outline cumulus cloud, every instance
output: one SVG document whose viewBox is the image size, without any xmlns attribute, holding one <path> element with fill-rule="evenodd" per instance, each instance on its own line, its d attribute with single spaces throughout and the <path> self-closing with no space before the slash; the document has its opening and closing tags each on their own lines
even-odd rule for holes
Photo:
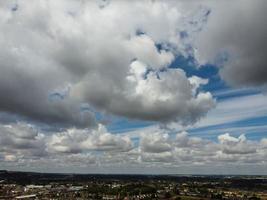
<svg viewBox="0 0 267 200">
<path fill-rule="evenodd" d="M 232 85 L 237 86 L 261 86 L 267 84 L 267 69 L 266 65 L 267 43 L 266 13 L 265 11 L 267 7 L 266 1 L 262 0 L 255 1 L 257 2 L 252 1 L 216 2 L 206 1 L 204 4 L 210 8 L 211 12 L 207 22 L 203 29 L 198 33 L 194 42 L 197 50 L 198 59 L 200 63 L 204 63 L 209 62 L 221 65 L 220 73 L 222 78 Z"/>
<path fill-rule="evenodd" d="M 152 133 L 143 135 L 143 137 L 141 137 L 140 146 L 142 150 L 142 151 L 150 153 L 160 153 L 164 152 L 171 151 L 172 147 L 170 143 L 168 134 L 163 134 L 158 132 L 156 133 Z"/>
<path fill-rule="evenodd" d="M 201 86 L 193 83 L 187 78 L 184 71 L 179 69 L 169 69 L 165 71 L 151 71 L 147 72 L 148 68 L 145 64 L 135 60 L 130 66 L 130 74 L 126 77 L 129 82 L 129 91 L 127 104 L 131 103 L 132 106 L 125 105 L 124 107 L 128 107 L 133 110 L 127 110 L 125 114 L 135 118 L 159 121 L 177 121 L 187 123 L 191 123 L 196 121 L 204 114 L 214 107 L 215 103 L 210 93 L 199 93 L 195 90 Z M 111 105 L 114 108 L 118 107 L 115 103 Z M 137 104 L 138 107 L 132 107 Z M 198 78 L 199 81 L 203 79 Z M 202 81 L 203 84 L 207 82 Z"/>
<path fill-rule="evenodd" d="M 238 137 L 234 137 L 227 133 L 218 136 L 218 141 L 214 141 L 190 136 L 185 132 L 178 133 L 174 136 L 163 131 L 158 131 L 153 135 L 152 133 L 141 136 L 140 149 L 140 156 L 142 161 L 147 162 L 166 162 L 171 163 L 175 166 L 181 164 L 211 164 L 217 165 L 224 162 L 231 163 L 237 163 L 242 164 L 254 162 L 256 163 L 263 164 L 266 156 L 266 139 L 262 139 L 261 141 L 257 141 L 247 140 L 244 134 Z"/>
<path fill-rule="evenodd" d="M 4 155 L 4 159 L 8 161 L 11 161 L 16 160 L 19 158 L 26 158 L 44 156 L 46 155 L 45 150 L 46 143 L 45 143 L 44 139 L 44 135 L 40 134 L 37 133 L 36 129 L 31 126 L 27 124 L 19 123 L 20 124 L 1 125 L 0 128 L 0 154 L 2 153 Z"/>
<path fill-rule="evenodd" d="M 227 134 L 220 135 L 218 138 L 219 142 L 222 144 L 222 149 L 224 153 L 229 154 L 243 154 L 256 153 L 257 148 L 255 147 L 255 143 L 250 141 L 247 141 L 245 135 L 241 135 L 237 138 L 230 136 L 229 133 L 225 133 Z"/>
<path fill-rule="evenodd" d="M 214 166 L 227 165 L 237 165 L 241 166 L 252 163 L 261 166 L 266 166 L 267 150 L 266 137 L 259 141 L 253 140 L 249 140 L 243 135 L 236 137 L 232 136 L 228 133 L 219 135 L 217 141 L 190 136 L 187 132 L 175 133 L 162 129 L 153 130 L 153 132 L 142 134 L 136 142 L 127 135 L 113 134 L 109 133 L 103 125 L 98 125 L 98 128 L 88 129 L 81 129 L 71 128 L 62 132 L 57 132 L 45 135 L 39 132 L 33 127 L 24 123 L 19 123 L 11 125 L 1 125 L 0 130 L 0 163 L 4 166 L 9 166 L 32 167 L 32 169 L 39 169 L 43 167 L 50 167 L 54 169 L 67 165 L 66 170 L 72 167 L 86 168 L 91 166 L 104 168 L 128 166 L 130 169 L 157 165 L 162 167 L 167 166 L 177 167 L 182 166 L 189 166 L 210 165 Z"/>
<path fill-rule="evenodd" d="M 55 164 L 57 159 L 59 163 L 70 162 L 78 163 L 79 159 L 84 159 L 89 158 L 85 161 L 80 162 L 84 164 L 96 163 L 96 156 L 93 152 L 109 153 L 128 152 L 133 149 L 133 143 L 129 137 L 125 136 L 115 135 L 108 132 L 104 126 L 100 124 L 97 128 L 91 129 L 74 129 L 76 128 L 69 129 L 63 132 L 59 132 L 48 134 L 39 133 L 36 128 L 24 123 L 16 123 L 18 124 L 2 125 L 0 127 L 0 156 L 4 161 L 9 162 L 25 163 L 25 164 L 33 162 L 37 164 L 43 162 L 49 163 L 49 160 L 55 162 Z"/>
<path fill-rule="evenodd" d="M 133 148 L 133 144 L 129 137 L 125 136 L 120 136 L 109 133 L 103 125 L 98 125 L 97 129 L 90 130 L 84 129 L 70 129 L 64 132 L 57 133 L 48 138 L 48 151 L 58 153 L 80 153 L 88 150 L 111 151 L 121 152 L 130 150 Z"/>
<path fill-rule="evenodd" d="M 194 123 L 214 106 L 214 101 L 210 93 L 196 92 L 199 84 L 188 78 L 182 69 L 169 69 L 168 67 L 179 53 L 178 49 L 184 45 L 181 41 L 179 25 L 182 20 L 182 6 L 161 1 L 157 2 L 111 2 L 103 7 L 96 1 L 85 2 L 81 1 L 35 1 L 30 3 L 25 1 L 1 2 L 0 45 L 7 47 L 0 50 L 1 69 L 0 67 L 0 111 L 19 115 L 32 119 L 51 124 L 81 127 L 97 126 L 92 112 L 81 113 L 80 105 L 84 103 L 101 111 L 131 118 L 164 122 L 173 121 L 182 121 L 182 123 Z M 203 85 L 206 81 L 197 81 Z"/>
<path fill-rule="evenodd" d="M 174 166 L 183 165 L 233 163 L 254 163 L 266 165 L 266 138 L 259 141 L 248 140 L 244 135 L 234 137 L 227 133 L 219 136 L 216 141 L 193 137 L 185 132 L 175 134 L 161 129 L 151 133 L 138 133 L 135 142 L 130 136 L 111 133 L 97 121 L 96 113 L 119 116 L 134 119 L 152 121 L 163 123 L 178 123 L 183 126 L 195 123 L 214 107 L 216 103 L 210 92 L 202 92 L 201 87 L 210 81 L 197 76 L 190 76 L 179 66 L 169 67 L 178 56 L 194 57 L 194 64 L 214 63 L 220 66 L 220 75 L 230 84 L 241 86 L 257 86 L 266 84 L 265 45 L 266 32 L 264 15 L 266 4 L 260 0 L 256 3 L 247 1 L 241 5 L 239 1 L 214 3 L 210 1 L 201 1 L 202 6 L 193 2 L 161 1 L 111 1 L 38 1 L 0 1 L 0 45 L 5 48 L 0 49 L 0 162 L 36 166 L 48 166 L 51 162 L 60 167 L 67 163 L 73 166 L 105 165 L 146 166 L 155 163 L 168 163 Z M 240 118 L 241 113 L 225 117 L 225 107 L 233 108 L 226 103 L 219 107 L 219 116 L 211 123 L 216 124 L 218 120 L 227 120 Z M 49 133 L 28 123 L 38 126 L 40 122 L 45 126 L 49 126 Z"/>
</svg>

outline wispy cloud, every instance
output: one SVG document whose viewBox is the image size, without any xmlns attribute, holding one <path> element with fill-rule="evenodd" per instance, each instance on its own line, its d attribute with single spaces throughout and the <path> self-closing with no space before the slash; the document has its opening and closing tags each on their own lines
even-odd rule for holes
<svg viewBox="0 0 267 200">
<path fill-rule="evenodd" d="M 217 104 L 216 108 L 212 110 L 207 114 L 206 118 L 199 121 L 195 126 L 197 128 L 201 127 L 205 127 L 223 124 L 236 122 L 252 118 L 267 116 L 267 98 L 265 95 L 261 94 L 252 94 L 254 95 L 250 95 L 239 97 L 230 98 L 222 101 Z"/>
</svg>

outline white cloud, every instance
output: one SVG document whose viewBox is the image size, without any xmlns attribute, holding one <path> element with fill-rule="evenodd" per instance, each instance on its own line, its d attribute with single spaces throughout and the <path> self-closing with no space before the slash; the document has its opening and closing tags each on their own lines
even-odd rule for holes
<svg viewBox="0 0 267 200">
<path fill-rule="evenodd" d="M 135 118 L 140 118 L 159 121 L 179 121 L 185 123 L 191 123 L 197 121 L 203 114 L 208 112 L 212 108 L 214 107 L 215 103 L 210 93 L 200 93 L 196 92 L 197 88 L 203 83 L 207 83 L 206 81 L 196 77 L 187 78 L 183 70 L 177 69 L 169 69 L 162 72 L 158 71 L 154 72 L 145 72 L 149 69 L 144 64 L 138 61 L 134 61 L 131 65 L 130 74 L 126 77 L 129 81 L 128 98 L 126 104 L 122 107 L 127 107 L 127 104 L 131 102 L 131 106 L 127 109 L 128 114 Z M 113 107 L 117 107 L 116 103 L 122 103 L 120 102 L 114 102 Z M 200 83 L 193 83 L 193 79 L 198 81 Z M 135 107 L 136 103 L 139 108 Z"/>
<path fill-rule="evenodd" d="M 260 164 L 266 164 L 264 160 L 267 155 L 265 141 L 265 139 L 258 141 L 247 140 L 244 134 L 238 137 L 234 137 L 227 133 L 218 136 L 218 141 L 206 140 L 199 137 L 193 137 L 184 132 L 176 134 L 176 138 L 172 139 L 166 132 L 157 130 L 159 132 L 144 135 L 141 137 L 140 148 L 140 154 L 142 159 L 147 162 L 170 162 L 174 165 L 179 164 L 190 164 L 194 165 L 203 164 L 201 165 L 210 164 L 216 165 L 222 162 L 237 163 L 243 165 L 246 163 L 256 162 Z"/>
<path fill-rule="evenodd" d="M 44 135 L 37 132 L 33 127 L 20 123 L 13 126 L 1 126 L 0 149 L 0 162 L 4 166 L 23 167 L 31 167 L 31 169 L 39 169 L 43 167 L 49 167 L 52 169 L 57 169 L 67 164 L 66 170 L 76 167 L 82 169 L 92 166 L 98 166 L 103 168 L 124 167 L 128 166 L 129 170 L 142 167 L 155 167 L 155 164 L 163 169 L 167 166 L 171 166 L 174 168 L 180 166 L 203 166 L 207 165 L 217 166 L 223 163 L 226 167 L 237 164 L 241 167 L 253 163 L 259 166 L 265 166 L 267 155 L 266 137 L 259 141 L 248 140 L 243 134 L 238 137 L 234 137 L 227 133 L 218 136 L 218 141 L 213 141 L 191 136 L 185 132 L 177 133 L 176 136 L 164 129 L 158 129 L 150 130 L 153 132 L 142 133 L 139 142 L 134 143 L 129 136 L 121 135 L 114 135 L 108 132 L 103 125 L 99 125 L 96 129 L 69 129 L 63 132 L 54 133 L 50 135 Z M 34 134 L 25 133 L 23 128 L 21 134 L 19 127 L 28 127 Z"/>
<path fill-rule="evenodd" d="M 222 144 L 222 151 L 227 154 L 243 154 L 256 153 L 257 149 L 256 145 L 255 147 L 255 142 L 247 141 L 245 135 L 241 135 L 237 138 L 230 136 L 229 133 L 228 133 L 218 136 L 218 141 L 219 139 L 220 144 Z"/>
<path fill-rule="evenodd" d="M 129 137 L 116 135 L 109 133 L 104 126 L 100 124 L 97 129 L 90 130 L 86 129 L 80 130 L 82 129 L 70 129 L 64 132 L 57 133 L 48 138 L 48 151 L 58 153 L 78 153 L 85 152 L 89 150 L 108 151 L 113 151 L 120 152 L 132 150 L 133 146 L 132 142 Z"/>
<path fill-rule="evenodd" d="M 169 65 L 179 53 L 179 48 L 183 44 L 179 35 L 183 9 L 182 5 L 162 1 L 150 2 L 120 2 L 114 1 L 103 7 L 94 1 L 48 1 L 17 1 L 15 10 L 11 9 L 15 2 L 1 3 L 0 45 L 8 47 L 0 50 L 1 65 L 0 78 L 0 111 L 4 111 L 47 123 L 70 127 L 75 126 L 80 128 L 97 126 L 93 114 L 89 112 L 81 116 L 80 105 L 86 103 L 100 111 L 131 118 L 164 122 L 169 121 L 176 121 L 184 123 L 193 123 L 207 113 L 215 105 L 210 93 L 195 92 L 199 85 L 191 81 L 198 79 L 202 84 L 207 83 L 196 77 L 189 79 L 182 69 L 167 69 Z M 159 44 L 165 48 L 158 49 Z M 135 34 L 139 31 L 145 34 Z"/>
</svg>

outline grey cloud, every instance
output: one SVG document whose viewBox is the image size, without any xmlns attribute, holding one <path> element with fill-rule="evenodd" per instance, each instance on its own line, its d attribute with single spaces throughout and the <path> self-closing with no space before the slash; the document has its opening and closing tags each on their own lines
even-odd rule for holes
<svg viewBox="0 0 267 200">
<path fill-rule="evenodd" d="M 179 133 L 174 138 L 166 131 L 141 135 L 140 142 L 137 147 L 129 137 L 109 133 L 102 125 L 98 125 L 90 109 L 106 113 L 136 119 L 163 122 L 176 122 L 187 124 L 196 122 L 215 106 L 215 101 L 210 93 L 201 91 L 199 87 L 209 81 L 196 77 L 188 77 L 182 69 L 169 69 L 168 66 L 177 55 L 189 53 L 184 50 L 195 40 L 182 41 L 179 33 L 187 28 L 183 23 L 184 17 L 192 13 L 185 10 L 198 7 L 194 5 L 182 5 L 173 1 L 168 2 L 162 1 L 132 2 L 114 1 L 99 10 L 99 5 L 90 1 L 51 1 L 18 1 L 17 8 L 12 11 L 12 2 L 0 2 L 0 45 L 4 47 L 0 49 L 0 119 L 5 125 L 0 126 L 0 159 L 10 162 L 38 165 L 42 164 L 57 163 L 63 166 L 65 162 L 83 166 L 94 165 L 106 165 L 135 164 L 139 166 L 148 166 L 152 163 L 170 163 L 174 165 L 184 164 L 188 165 L 217 163 L 250 163 L 254 161 L 258 164 L 266 164 L 266 141 L 255 141 L 223 135 L 216 141 L 212 141 L 190 136 L 186 133 Z M 261 85 L 266 83 L 266 71 L 264 66 L 265 45 L 265 26 L 260 26 L 263 18 L 264 3 L 257 4 L 246 1 L 242 6 L 234 1 L 229 9 L 228 3 L 219 3 L 222 7 L 204 2 L 211 10 L 210 18 L 203 30 L 193 30 L 189 27 L 188 34 L 198 35 L 194 44 L 198 49 L 194 52 L 200 63 L 214 60 L 218 53 L 227 51 L 231 56 L 221 69 L 221 76 L 234 85 Z M 48 134 L 44 135 L 27 124 L 16 124 L 17 119 L 37 121 L 66 128 L 61 133 L 54 129 Z M 156 44 L 169 45 L 172 47 L 164 50 L 158 50 Z M 89 107 L 84 112 L 81 106 L 85 104 Z M 238 16 L 248 10 L 248 16 Z M 230 10 L 226 17 L 224 12 L 226 8 Z M 136 34 L 136 30 L 142 30 L 143 34 Z M 237 3 L 240 12 L 235 11 Z M 217 22 L 223 18 L 227 18 L 221 23 Z M 251 18 L 253 12 L 258 14 Z M 253 31 L 246 30 L 253 27 Z"/>
<path fill-rule="evenodd" d="M 35 129 L 29 125 L 25 124 L 13 124 L 9 125 L 1 125 L 0 128 L 0 145 L 1 147 L 0 152 L 4 153 L 5 157 L 7 157 L 7 159 L 15 159 L 18 157 L 22 157 L 29 158 L 34 157 L 45 156 L 46 154 L 45 147 L 46 149 L 46 144 L 43 135 L 37 133 L 36 129 Z"/>
<path fill-rule="evenodd" d="M 168 134 L 154 133 L 150 133 L 152 134 L 147 134 L 142 137 L 141 136 L 140 146 L 143 152 L 154 153 L 161 153 L 171 151 L 172 147 L 169 140 Z"/>
<path fill-rule="evenodd" d="M 81 154 L 75 154 L 65 155 L 61 157 L 59 156 L 55 156 L 51 158 L 52 163 L 60 167 L 65 167 L 67 163 L 68 166 L 84 167 L 88 167 L 88 166 L 97 164 L 97 158 L 93 155 L 89 153 L 83 153 Z"/>
<path fill-rule="evenodd" d="M 184 132 L 173 135 L 163 129 L 159 129 L 153 133 L 141 134 L 140 141 L 136 144 L 126 135 L 114 135 L 110 133 L 101 125 L 93 129 L 79 129 L 75 128 L 69 129 L 63 132 L 56 132 L 50 135 L 44 135 L 28 124 L 20 123 L 11 125 L 1 125 L 0 130 L 0 163 L 7 165 L 12 163 L 14 167 L 18 165 L 23 166 L 31 166 L 36 169 L 42 166 L 49 166 L 55 169 L 62 166 L 67 163 L 71 166 L 87 167 L 91 166 L 110 167 L 128 166 L 143 167 L 158 165 L 162 167 L 169 165 L 173 167 L 179 166 L 220 165 L 223 163 L 228 165 L 237 164 L 241 166 L 248 164 L 266 165 L 267 152 L 266 149 L 266 137 L 259 141 L 248 140 L 244 135 L 238 137 L 234 137 L 227 133 L 219 136 L 217 141 L 208 140 L 197 137 L 192 137 L 188 133 Z"/>
<path fill-rule="evenodd" d="M 266 64 L 267 46 L 267 32 L 266 15 L 267 3 L 263 0 L 258 0 L 256 1 L 232 1 L 216 2 L 206 1 L 204 4 L 211 8 L 211 13 L 207 23 L 197 37 L 195 42 L 199 57 L 199 61 L 202 63 L 209 62 L 220 62 L 223 66 L 220 70 L 221 77 L 230 84 L 236 86 L 264 86 L 267 82 L 267 68 Z"/>
<path fill-rule="evenodd" d="M 227 133 L 222 135 L 218 136 L 218 142 L 207 140 L 197 137 L 188 136 L 186 132 L 176 134 L 175 140 L 170 138 L 174 136 L 167 135 L 169 134 L 162 130 L 155 133 L 147 134 L 141 136 L 140 149 L 140 155 L 142 159 L 147 162 L 170 162 L 174 164 L 182 163 L 187 164 L 205 164 L 210 163 L 217 164 L 222 162 L 237 163 L 250 163 L 254 161 L 258 163 L 262 163 L 267 155 L 265 144 L 265 138 L 260 141 L 255 141 L 247 140 L 245 136 L 241 135 L 238 137 L 234 137 Z"/>
<path fill-rule="evenodd" d="M 173 156 L 174 155 L 170 152 L 163 152 L 159 153 L 145 153 L 141 154 L 141 160 L 144 162 L 152 163 L 155 162 L 170 163 L 174 161 Z"/>
<path fill-rule="evenodd" d="M 156 43 L 169 43 L 178 48 L 180 40 L 178 26 L 182 21 L 179 4 L 173 7 L 173 3 L 161 2 L 112 2 L 103 9 L 99 9 L 99 5 L 94 2 L 74 1 L 64 2 L 46 1 L 45 3 L 35 2 L 18 1 L 16 11 L 12 11 L 12 2 L 1 3 L 0 44 L 7 47 L 0 50 L 0 95 L 0 111 L 19 115 L 29 119 L 57 125 L 83 127 L 97 126 L 92 113 L 81 115 L 80 104 L 85 103 L 104 112 L 131 118 L 164 122 L 175 121 L 186 123 L 193 123 L 206 114 L 216 104 L 210 93 L 194 92 L 196 89 L 182 69 L 166 69 L 178 53 L 175 49 L 163 50 L 157 50 Z M 136 29 L 144 30 L 145 34 L 136 35 Z M 125 15 L 122 19 L 119 14 L 123 10 Z M 145 78 L 144 72 L 151 70 Z M 68 93 L 62 88 L 69 87 Z"/>
<path fill-rule="evenodd" d="M 84 164 L 96 163 L 95 155 L 93 155 L 93 152 L 97 151 L 101 153 L 124 153 L 131 151 L 133 148 L 133 144 L 130 138 L 126 136 L 114 135 L 108 132 L 103 125 L 99 125 L 98 128 L 92 129 L 75 129 L 77 128 L 68 129 L 64 132 L 58 132 L 45 135 L 37 131 L 37 129 L 28 124 L 27 124 L 21 122 L 16 124 L 2 125 L 0 127 L 0 154 L 3 160 L 9 162 L 19 162 L 23 163 L 40 162 L 35 160 L 35 159 L 49 162 L 49 160 L 57 160 L 61 163 L 68 162 L 79 163 L 78 159 L 85 159 L 91 155 L 91 159 L 81 162 Z"/>
</svg>

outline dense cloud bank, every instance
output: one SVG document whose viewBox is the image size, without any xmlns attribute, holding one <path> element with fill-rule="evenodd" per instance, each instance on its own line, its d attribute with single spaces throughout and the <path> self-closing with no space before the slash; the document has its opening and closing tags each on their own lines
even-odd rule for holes
<svg viewBox="0 0 267 200">
<path fill-rule="evenodd" d="M 154 164 L 175 166 L 184 165 L 194 166 L 203 165 L 219 165 L 239 164 L 237 165 L 252 164 L 266 166 L 267 150 L 267 139 L 265 138 L 259 141 L 254 141 L 246 139 L 245 135 L 234 137 L 227 133 L 218 136 L 217 141 L 208 140 L 190 136 L 185 132 L 173 134 L 161 129 L 151 132 L 144 132 L 136 142 L 127 135 L 110 134 L 102 124 L 96 130 L 80 129 L 70 129 L 64 132 L 60 132 L 49 135 L 45 135 L 36 131 L 35 128 L 27 124 L 12 124 L 12 126 L 0 126 L 0 132 L 1 136 L 0 163 L 5 163 L 5 165 L 24 166 L 30 164 L 37 167 L 44 166 L 50 166 L 58 167 L 65 164 L 69 166 L 99 166 L 106 167 L 111 165 L 113 166 L 128 165 L 149 166 Z"/>
<path fill-rule="evenodd" d="M 251 1 L 246 0 L 244 1 L 236 1 L 206 2 L 211 10 L 208 22 L 199 33 L 196 37 L 195 44 L 199 57 L 198 59 L 200 63 L 204 63 L 209 62 L 221 65 L 220 76 L 230 84 L 236 86 L 259 86 L 266 85 L 267 81 L 267 30 L 266 13 L 267 5 L 266 1 L 262 0 Z"/>
<path fill-rule="evenodd" d="M 3 48 L 0 51 L 1 66 L 0 71 L 0 110 L 5 112 L 18 114 L 27 118 L 51 124 L 81 127 L 97 126 L 92 109 L 103 112 L 136 119 L 164 122 L 176 121 L 188 124 L 193 123 L 208 112 L 216 104 L 210 93 L 198 91 L 198 87 L 202 84 L 208 82 L 196 77 L 188 77 L 182 69 L 172 69 L 168 68 L 178 54 L 182 53 L 185 46 L 181 38 L 179 26 L 182 22 L 182 17 L 179 9 L 179 4 L 174 7 L 170 4 L 165 2 L 131 2 L 115 1 L 107 5 L 97 1 L 30 1 L 5 1 L 0 4 L 1 21 L 0 43 Z M 80 105 L 89 105 L 86 107 Z"/>
<path fill-rule="evenodd" d="M 163 122 L 177 121 L 186 124 L 194 123 L 216 105 L 210 93 L 198 91 L 199 85 L 208 82 L 196 77 L 188 77 L 182 69 L 171 69 L 167 67 L 179 56 L 191 56 L 201 65 L 209 62 L 221 65 L 220 76 L 231 84 L 245 86 L 260 86 L 266 83 L 266 69 L 265 65 L 266 45 L 265 11 L 266 3 L 260 0 L 256 2 L 247 1 L 240 6 L 239 1 L 214 3 L 210 1 L 204 1 L 200 3 L 167 1 L 128 2 L 76 1 L 31 1 L 9 1 L 1 2 L 0 8 L 1 22 L 0 44 L 4 47 L 0 51 L 1 66 L 0 70 L 0 111 L 15 114 L 31 119 L 51 124 L 81 127 L 97 126 L 92 109 L 102 112 L 136 119 Z M 197 84 L 191 80 L 198 80 Z"/>
</svg>

